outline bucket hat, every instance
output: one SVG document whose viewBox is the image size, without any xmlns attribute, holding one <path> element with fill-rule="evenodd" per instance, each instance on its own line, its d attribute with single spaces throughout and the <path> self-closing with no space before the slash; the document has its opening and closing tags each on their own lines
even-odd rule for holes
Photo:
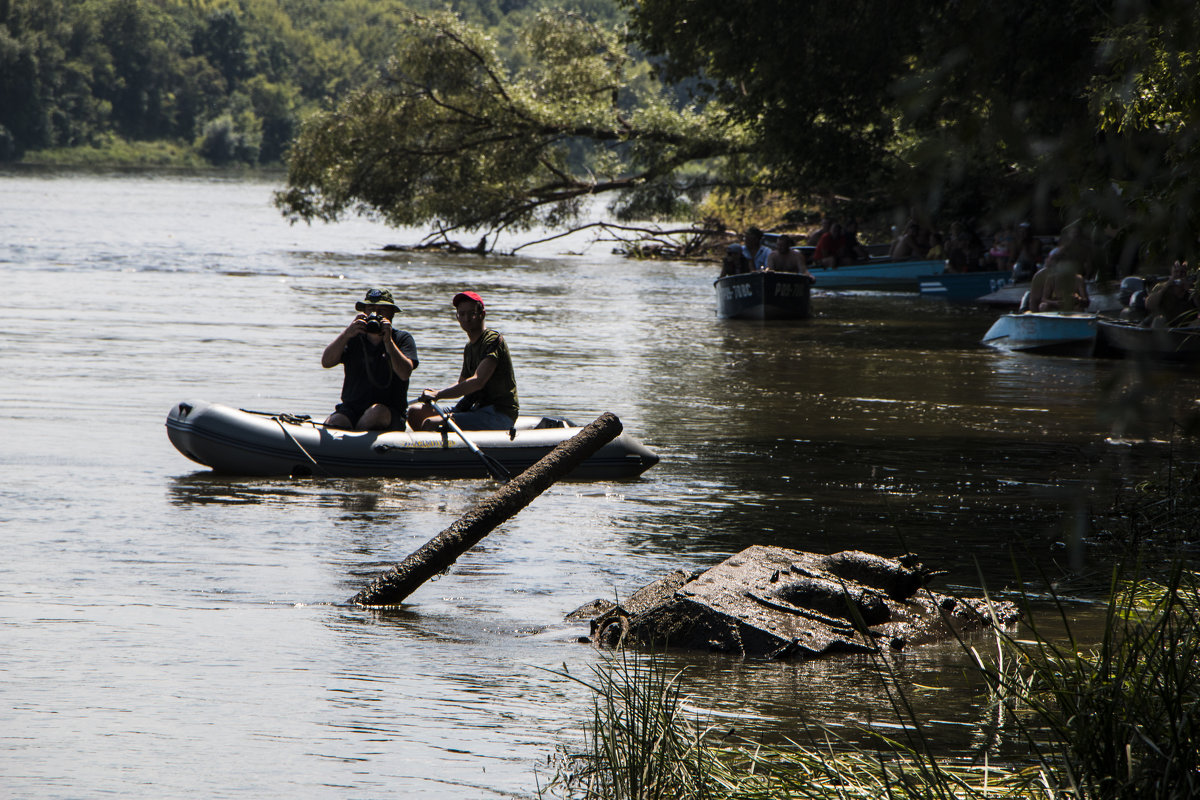
<svg viewBox="0 0 1200 800">
<path fill-rule="evenodd" d="M 394 312 L 399 310 L 394 301 L 391 292 L 385 289 L 372 288 L 368 290 L 363 301 L 359 301 L 355 305 L 356 310 L 360 311 L 364 311 L 368 305 L 381 306 L 390 306 Z"/>
</svg>

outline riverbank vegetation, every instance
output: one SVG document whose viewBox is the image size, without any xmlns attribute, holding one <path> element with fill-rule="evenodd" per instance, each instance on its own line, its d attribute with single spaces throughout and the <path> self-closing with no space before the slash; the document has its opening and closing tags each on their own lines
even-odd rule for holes
<svg viewBox="0 0 1200 800">
<path fill-rule="evenodd" d="M 1050 233 L 1079 218 L 1111 244 L 1116 273 L 1126 272 L 1138 260 L 1199 256 L 1200 110 L 1193 101 L 1200 78 L 1200 7 L 1184 0 L 996 4 L 953 0 L 920 0 L 893 14 L 866 0 L 755 1 L 736 5 L 707 0 L 459 0 L 452 8 L 427 0 L 1 0 L 0 5 L 0 160 L 140 159 L 138 142 L 173 142 L 155 158 L 199 159 L 211 165 L 289 163 L 288 187 L 277 200 L 291 219 L 335 219 L 345 213 L 369 213 L 399 225 L 431 226 L 437 236 L 572 225 L 593 196 L 609 193 L 614 220 L 687 220 L 695 233 L 766 216 L 805 225 L 821 212 L 857 217 L 864 231 L 916 218 L 929 223 L 963 219 L 978 227 L 1023 219 Z"/>
<path fill-rule="evenodd" d="M 882 735 L 879 728 L 843 732 L 815 727 L 786 739 L 758 740 L 733 735 L 728 725 L 703 717 L 704 698 L 689 695 L 685 671 L 671 669 L 660 655 L 618 651 L 595 665 L 591 678 L 573 678 L 591 689 L 595 703 L 580 746 L 563 752 L 540 796 L 596 800 L 666 798 L 847 800 L 851 798 L 1040 798 L 1060 800 L 1116 800 L 1120 798 L 1188 798 L 1200 795 L 1200 574 L 1190 566 L 1198 536 L 1194 522 L 1200 512 L 1200 467 L 1190 462 L 1171 462 L 1158 479 L 1126 488 L 1092 523 L 1092 546 L 1116 552 L 1103 628 L 1097 641 L 1076 638 L 1069 605 L 1050 590 L 1027 589 L 1022 624 L 962 640 L 964 659 L 989 720 L 984 745 L 970 756 L 939 753 L 929 726 L 907 697 L 913 688 L 881 653 L 863 678 L 883 681 L 892 705 L 894 735 Z M 1059 613 L 1046 619 L 1047 596 Z"/>
<path fill-rule="evenodd" d="M 439 5 L 425 0 L 119 0 L 0 0 L 0 161 L 104 166 L 142 164 L 231 166 L 280 165 L 305 115 L 334 105 L 356 88 L 372 81 L 393 52 L 396 35 L 415 8 Z M 466 2 L 457 3 L 463 17 L 503 38 L 527 14 L 524 0 Z M 614 1 L 600 0 L 595 16 L 604 21 L 616 13 Z"/>
<path fill-rule="evenodd" d="M 572 15 L 544 15 L 523 28 L 517 63 L 505 64 L 484 34 L 454 16 L 426 16 L 423 47 L 401 46 L 382 76 L 336 108 L 308 119 L 292 152 L 288 190 L 279 197 L 284 212 L 298 219 L 327 219 L 362 210 L 393 220 L 431 224 L 441 233 L 570 224 L 586 196 L 612 191 L 616 217 L 700 218 L 695 200 L 715 190 L 787 193 L 795 209 L 818 206 L 839 215 L 986 222 L 1026 220 L 1050 232 L 1079 217 L 1111 241 L 1122 273 L 1140 256 L 1194 255 L 1200 219 L 1196 198 L 1200 112 L 1189 99 L 1198 77 L 1194 49 L 1200 9 L 1184 0 L 1049 4 L 1004 4 L 923 0 L 899 14 L 882 13 L 876 3 L 815 0 L 799 5 L 766 0 L 733 6 L 710 0 L 627 0 L 629 36 L 616 36 Z"/>
<path fill-rule="evenodd" d="M 670 673 L 661 659 L 621 651 L 594 669 L 594 680 L 580 680 L 593 690 L 595 702 L 582 749 L 565 754 L 541 796 L 591 800 L 669 798 L 773 798 L 963 798 L 1189 798 L 1200 792 L 1200 677 L 1194 669 L 1200 654 L 1200 575 L 1175 565 L 1160 582 L 1138 578 L 1135 570 L 1118 570 L 1102 640 L 1094 646 L 1075 641 L 1065 610 L 1060 621 L 1067 634 L 1049 633 L 1031 615 L 1019 632 L 994 629 L 994 655 L 965 641 L 977 679 L 1002 726 L 975 757 L 951 757 L 938 753 L 923 731 L 926 724 L 905 700 L 906 687 L 881 660 L 879 671 L 888 687 L 900 733 L 890 737 L 871 731 L 863 734 L 867 745 L 831 730 L 810 730 L 801 738 L 770 742 L 738 740 L 694 710 L 702 701 L 687 696 L 684 673 Z"/>
</svg>

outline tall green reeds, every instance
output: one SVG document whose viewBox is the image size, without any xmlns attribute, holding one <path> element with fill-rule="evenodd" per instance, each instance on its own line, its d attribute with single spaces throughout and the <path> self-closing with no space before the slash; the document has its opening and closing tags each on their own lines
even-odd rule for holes
<svg viewBox="0 0 1200 800">
<path fill-rule="evenodd" d="M 980 669 L 1008 700 L 1031 752 L 1042 764 L 1053 788 L 1071 798 L 1189 798 L 1200 794 L 1200 580 L 1176 562 L 1159 583 L 1117 573 L 1100 643 L 1084 648 L 1069 631 L 1061 643 L 1043 632 L 1035 617 L 1029 617 L 1030 640 L 1005 639 L 1019 667 L 1003 671 L 980 663 Z"/>
<path fill-rule="evenodd" d="M 995 627 L 996 654 L 985 658 L 972 648 L 976 670 L 986 680 L 995 703 L 1004 709 L 1005 740 L 1024 743 L 1025 751 L 992 756 L 981 764 L 940 756 L 928 745 L 899 675 L 884 668 L 895 713 L 908 733 L 903 740 L 874 736 L 868 748 L 827 733 L 820 743 L 767 746 L 721 739 L 683 711 L 682 673 L 669 673 L 662 658 L 620 651 L 595 668 L 594 707 L 584 750 L 565 765 L 547 792 L 554 796 L 595 799 L 706 798 L 812 798 L 1041 798 L 1091 800 L 1200 797 L 1200 578 L 1176 564 L 1159 583 L 1131 579 L 1117 571 L 1102 640 L 1086 648 L 1075 639 L 1063 610 L 1066 634 L 1052 634 L 1031 615 L 1021 637 Z"/>
<path fill-rule="evenodd" d="M 1048 796 L 1014 792 L 1012 786 L 1029 787 L 1030 778 L 1014 769 L 938 761 L 926 750 L 877 736 L 878 749 L 869 750 L 832 737 L 821 745 L 802 745 L 795 742 L 772 746 L 726 740 L 714 727 L 702 728 L 699 721 L 685 710 L 681 671 L 671 672 L 659 654 L 637 655 L 623 649 L 593 668 L 595 682 L 574 678 L 594 691 L 593 716 L 586 728 L 583 751 L 563 759 L 556 776 L 540 795 L 583 800 L 772 800 L 807 797 L 816 800 L 883 798 L 984 798 Z"/>
<path fill-rule="evenodd" d="M 644 656 L 623 648 L 592 669 L 595 682 L 569 676 L 593 690 L 593 716 L 585 731 L 585 749 L 569 758 L 552 784 L 557 796 L 622 800 L 676 800 L 683 797 L 702 798 L 717 796 L 710 792 L 708 774 L 714 762 L 714 750 L 702 744 L 703 733 L 686 718 L 681 708 L 681 672 L 670 673 L 662 660 L 653 654 Z"/>
</svg>

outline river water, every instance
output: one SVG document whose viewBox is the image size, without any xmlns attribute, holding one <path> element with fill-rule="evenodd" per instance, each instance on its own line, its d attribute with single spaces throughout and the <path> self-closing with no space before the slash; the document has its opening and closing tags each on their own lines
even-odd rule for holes
<svg viewBox="0 0 1200 800">
<path fill-rule="evenodd" d="M 1149 473 L 1166 458 L 1168 444 L 1113 444 L 1114 435 L 1170 439 L 1171 421 L 1197 397 L 1198 378 L 1185 368 L 1159 371 L 1139 406 L 1120 363 L 1008 356 L 977 344 L 995 314 L 899 294 L 816 294 L 811 321 L 767 325 L 716 320 L 710 266 L 625 261 L 577 236 L 513 258 L 383 252 L 382 245 L 419 238 L 366 221 L 290 227 L 270 205 L 270 180 L 177 176 L 9 173 L 0 177 L 0 536 L 0 794 L 13 797 L 336 798 L 531 796 L 553 769 L 546 764 L 560 748 L 578 747 L 591 695 L 561 672 L 585 678 L 601 657 L 562 616 L 595 597 L 620 597 L 675 567 L 702 568 L 756 542 L 824 552 L 855 548 L 891 555 L 911 550 L 949 573 L 941 588 L 1003 594 L 1040 569 L 1081 601 L 1071 611 L 1086 624 L 1104 569 L 1090 550 L 1067 546 L 1078 510 L 1103 506 L 1118 478 Z M 663 459 L 639 480 L 557 484 L 392 613 L 345 606 L 372 575 L 416 549 L 495 488 L 487 481 L 251 480 L 216 477 L 171 448 L 162 425 L 172 404 L 194 397 L 260 410 L 328 414 L 340 388 L 340 371 L 319 368 L 320 351 L 348 321 L 354 300 L 375 285 L 392 288 L 421 353 L 414 386 L 442 386 L 455 379 L 463 341 L 448 300 L 459 289 L 479 290 L 512 349 L 524 406 L 587 421 L 609 410 Z M 791 734 L 805 719 L 830 725 L 887 724 L 886 703 L 861 658 L 802 664 L 674 655 L 687 669 L 690 703 L 751 734 Z M 967 753 L 985 738 L 988 711 L 963 681 L 956 644 L 909 652 L 898 661 L 942 747 Z"/>
</svg>

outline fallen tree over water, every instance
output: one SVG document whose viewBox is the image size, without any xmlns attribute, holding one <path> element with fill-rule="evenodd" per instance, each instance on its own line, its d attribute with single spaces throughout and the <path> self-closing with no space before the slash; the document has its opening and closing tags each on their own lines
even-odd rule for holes
<svg viewBox="0 0 1200 800">
<path fill-rule="evenodd" d="M 373 606 L 398 605 L 421 585 L 448 568 L 464 553 L 506 520 L 512 517 L 558 480 L 566 476 L 577 466 L 622 432 L 623 426 L 614 414 L 607 411 L 573 437 L 561 443 L 536 463 L 479 503 L 450 526 L 390 570 L 378 577 L 348 602 L 356 605 Z"/>
</svg>

